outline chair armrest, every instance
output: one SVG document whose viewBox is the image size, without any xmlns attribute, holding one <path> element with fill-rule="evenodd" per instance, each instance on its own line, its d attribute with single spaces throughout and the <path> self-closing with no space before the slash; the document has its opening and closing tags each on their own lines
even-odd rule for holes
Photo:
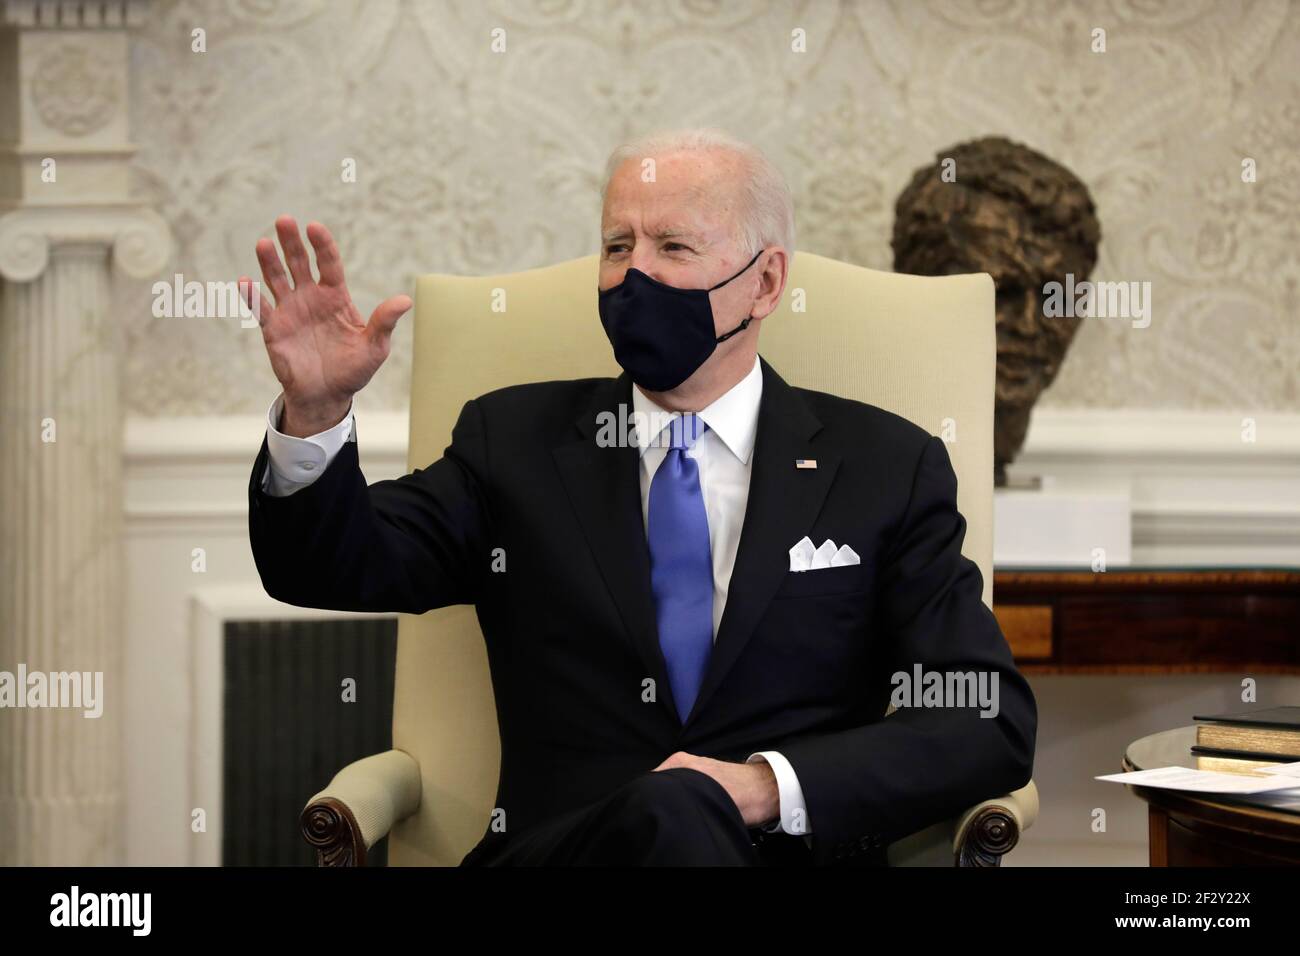
<svg viewBox="0 0 1300 956">
<path fill-rule="evenodd" d="M 337 773 L 328 786 L 310 799 L 301 814 L 300 823 L 303 836 L 317 851 L 318 866 L 364 866 L 368 849 L 389 833 L 394 824 L 415 812 L 421 801 L 421 783 L 418 762 L 406 752 L 394 749 L 353 762 Z"/>
<path fill-rule="evenodd" d="M 952 846 L 957 866 L 968 867 L 998 866 L 1002 857 L 1018 843 L 1021 834 L 1032 826 L 1038 817 L 1039 801 L 1036 786 L 1032 780 L 1026 786 L 1004 796 L 984 801 L 965 812 L 958 820 Z"/>
<path fill-rule="evenodd" d="M 886 848 L 886 858 L 890 866 L 949 866 L 970 867 L 999 866 L 1002 857 L 1016 845 L 1022 833 L 1036 821 L 1039 805 L 1036 787 L 1032 780 L 1026 786 L 1010 794 L 983 801 L 954 818 L 947 819 L 894 842 Z"/>
</svg>

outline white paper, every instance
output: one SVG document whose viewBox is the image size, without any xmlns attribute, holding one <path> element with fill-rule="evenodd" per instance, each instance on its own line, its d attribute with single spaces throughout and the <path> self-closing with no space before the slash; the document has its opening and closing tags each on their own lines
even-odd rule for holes
<svg viewBox="0 0 1300 956">
<path fill-rule="evenodd" d="M 1296 762 L 1284 763 L 1260 767 L 1252 768 L 1256 772 L 1266 774 L 1300 778 L 1300 761 Z M 1300 782 L 1297 782 L 1297 786 L 1300 786 Z"/>
<path fill-rule="evenodd" d="M 1260 777 L 1172 766 L 1168 767 L 1098 776 L 1097 780 L 1183 791 L 1244 794 L 1300 788 L 1300 782 L 1295 777 L 1276 774 Z"/>
</svg>

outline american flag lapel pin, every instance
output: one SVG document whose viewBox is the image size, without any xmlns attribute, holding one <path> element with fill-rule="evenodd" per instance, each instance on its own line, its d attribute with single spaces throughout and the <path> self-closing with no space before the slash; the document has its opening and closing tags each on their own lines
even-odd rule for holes
<svg viewBox="0 0 1300 956">
<path fill-rule="evenodd" d="M 797 459 L 795 462 L 796 469 L 817 469 L 817 459 Z"/>
</svg>

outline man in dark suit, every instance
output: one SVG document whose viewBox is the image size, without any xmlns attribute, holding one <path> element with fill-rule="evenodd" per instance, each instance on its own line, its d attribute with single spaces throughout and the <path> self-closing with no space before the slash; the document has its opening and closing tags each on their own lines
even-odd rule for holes
<svg viewBox="0 0 1300 956">
<path fill-rule="evenodd" d="M 419 612 L 456 603 L 475 604 L 487 647 L 503 748 L 497 802 L 507 826 L 491 827 L 464 863 L 879 863 L 888 843 L 1031 779 L 1036 705 L 982 596 L 981 573 L 960 551 L 966 524 L 956 508 L 956 480 L 943 442 L 898 416 L 865 404 L 791 386 L 756 352 L 759 328 L 781 299 L 793 243 L 793 215 L 784 181 L 756 149 L 709 130 L 656 136 L 615 152 L 608 166 L 603 217 L 598 311 L 623 373 L 615 379 L 540 382 L 499 389 L 465 403 L 442 458 L 408 476 L 367 486 L 359 468 L 351 402 L 386 356 L 393 326 L 411 304 L 405 295 L 388 300 L 364 324 L 346 292 L 337 248 L 323 225 L 308 224 L 321 278 L 316 282 L 295 222 L 283 216 L 276 225 L 294 287 L 269 239 L 256 250 L 275 308 L 256 302 L 269 355 L 282 386 L 250 482 L 250 537 L 267 593 L 290 604 L 346 610 Z M 933 694 L 900 690 L 924 675 Z M 992 689 L 977 702 L 953 688 Z"/>
</svg>

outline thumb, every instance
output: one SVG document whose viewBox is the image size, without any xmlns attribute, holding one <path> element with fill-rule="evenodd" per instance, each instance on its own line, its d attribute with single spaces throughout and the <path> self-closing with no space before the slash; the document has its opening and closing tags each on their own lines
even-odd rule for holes
<svg viewBox="0 0 1300 956">
<path fill-rule="evenodd" d="M 381 302 L 375 309 L 370 318 L 367 325 L 367 333 L 371 338 L 386 339 L 391 335 L 398 321 L 412 306 L 412 301 L 408 295 L 398 295 Z"/>
</svg>

